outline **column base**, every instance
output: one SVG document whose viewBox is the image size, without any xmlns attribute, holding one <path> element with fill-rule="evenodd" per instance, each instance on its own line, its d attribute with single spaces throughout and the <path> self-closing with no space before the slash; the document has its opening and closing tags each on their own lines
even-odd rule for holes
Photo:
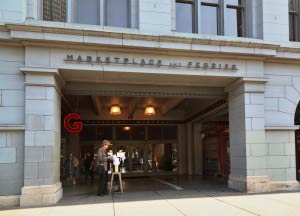
<svg viewBox="0 0 300 216">
<path fill-rule="evenodd" d="M 26 186 L 22 188 L 22 192 L 20 198 L 20 206 L 23 207 L 31 207 L 42 206 L 53 205 L 57 203 L 62 197 L 63 193 L 62 186 L 61 182 L 60 182 L 53 185 L 33 186 Z"/>
<path fill-rule="evenodd" d="M 20 195 L 9 195 L 5 196 L 0 196 L 0 208 L 4 208 L 8 207 L 19 206 L 20 204 Z"/>
<path fill-rule="evenodd" d="M 232 189 L 244 192 L 257 193 L 268 192 L 269 190 L 269 180 L 268 176 L 240 176 L 230 175 L 229 178 L 228 183 L 228 187 Z"/>
<path fill-rule="evenodd" d="M 297 181 L 269 181 L 269 180 L 268 176 L 238 176 L 230 175 L 229 178 L 228 183 L 228 187 L 232 189 L 244 192 L 255 193 L 271 192 L 276 191 L 293 191 L 300 190 L 300 183 Z"/>
<path fill-rule="evenodd" d="M 293 191 L 300 190 L 300 183 L 297 181 L 271 181 L 269 184 L 269 191 Z"/>
</svg>

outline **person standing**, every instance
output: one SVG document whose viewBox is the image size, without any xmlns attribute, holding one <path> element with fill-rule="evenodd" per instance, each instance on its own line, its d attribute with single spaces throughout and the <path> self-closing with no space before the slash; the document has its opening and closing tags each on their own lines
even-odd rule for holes
<svg viewBox="0 0 300 216">
<path fill-rule="evenodd" d="M 99 175 L 99 179 L 97 193 L 98 196 L 102 196 L 106 194 L 107 192 L 108 171 L 108 166 L 109 162 L 112 157 L 107 155 L 107 150 L 111 144 L 110 145 L 110 141 L 106 140 L 103 140 L 102 142 L 102 146 L 98 149 L 97 154 L 97 160 L 98 164 L 97 168 L 97 172 Z"/>
</svg>

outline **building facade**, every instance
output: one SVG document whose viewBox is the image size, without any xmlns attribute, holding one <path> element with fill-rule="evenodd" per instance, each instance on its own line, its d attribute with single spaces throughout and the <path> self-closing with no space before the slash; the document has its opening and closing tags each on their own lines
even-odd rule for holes
<svg viewBox="0 0 300 216">
<path fill-rule="evenodd" d="M 142 121 L 146 124 L 170 121 L 177 125 L 178 175 L 203 175 L 202 129 L 207 118 L 211 122 L 227 122 L 229 126 L 230 160 L 230 173 L 227 186 L 240 191 L 261 192 L 299 189 L 298 174 L 298 165 L 295 133 L 299 128 L 300 120 L 300 25 L 298 15 L 300 2 L 296 0 L 179 0 L 12 0 L 0 2 L 0 199 L 3 204 L 25 206 L 54 204 L 62 198 L 61 170 L 61 150 L 63 133 L 62 120 L 66 113 L 78 111 L 85 120 L 120 121 Z M 131 97 L 125 116 L 109 116 L 101 107 L 106 96 L 115 97 Z M 166 98 L 158 103 L 160 114 L 154 117 L 144 116 L 142 111 L 131 104 L 139 104 L 138 99 L 143 97 Z M 76 106 L 85 95 L 91 97 L 92 105 L 84 102 L 84 107 Z M 71 142 L 78 143 L 78 135 L 71 135 Z M 96 110 L 94 114 L 85 111 L 89 106 Z M 184 107 L 180 102 L 187 101 Z"/>
</svg>

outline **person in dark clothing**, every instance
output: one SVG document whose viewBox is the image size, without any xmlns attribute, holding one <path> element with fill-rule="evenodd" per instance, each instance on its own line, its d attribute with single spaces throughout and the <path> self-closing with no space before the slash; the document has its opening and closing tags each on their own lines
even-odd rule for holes
<svg viewBox="0 0 300 216">
<path fill-rule="evenodd" d="M 85 182 L 89 181 L 88 180 L 88 176 L 90 175 L 91 177 L 91 182 L 93 182 L 94 178 L 94 173 L 92 167 L 93 157 L 94 159 L 93 155 L 92 155 L 88 152 L 85 157 L 84 163 L 85 171 Z"/>
<path fill-rule="evenodd" d="M 97 193 L 98 196 L 102 196 L 106 194 L 107 194 L 107 188 L 108 172 L 108 168 L 109 162 L 112 157 L 107 155 L 107 150 L 110 145 L 110 141 L 106 140 L 103 140 L 101 148 L 98 149 L 97 154 L 97 164 L 98 164 L 97 168 L 97 172 L 99 175 L 99 179 Z"/>
</svg>

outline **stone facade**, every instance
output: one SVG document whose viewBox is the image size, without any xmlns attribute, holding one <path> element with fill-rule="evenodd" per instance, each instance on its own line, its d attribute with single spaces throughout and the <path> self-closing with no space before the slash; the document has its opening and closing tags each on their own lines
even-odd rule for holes
<svg viewBox="0 0 300 216">
<path fill-rule="evenodd" d="M 131 28 L 123 28 L 77 24 L 69 13 L 67 23 L 41 21 L 41 0 L 13 0 L 0 3 L 0 173 L 0 204 L 28 206 L 55 204 L 62 196 L 62 189 L 60 181 L 60 170 L 61 97 L 63 92 L 90 93 L 111 92 L 109 88 L 103 89 L 95 85 L 116 83 L 120 84 L 158 86 L 137 92 L 127 87 L 127 94 L 158 94 L 202 97 L 219 97 L 225 95 L 228 99 L 231 157 L 231 174 L 227 186 L 241 191 L 254 192 L 262 192 L 299 189 L 299 184 L 296 180 L 295 139 L 295 130 L 300 128 L 294 122 L 296 108 L 300 100 L 300 42 L 289 42 L 288 5 L 287 0 L 279 0 L 274 3 L 270 0 L 259 0 L 247 1 L 247 38 L 182 33 L 176 32 L 176 7 L 175 0 L 131 0 L 132 19 Z M 186 124 L 178 126 L 178 158 L 183 162 L 179 164 L 179 174 L 202 174 L 202 145 L 200 141 L 201 124 Z M 145 66 L 109 64 L 69 63 L 63 60 L 70 54 L 83 57 L 110 56 L 140 60 L 145 59 L 161 59 L 167 66 L 161 68 Z M 229 64 L 238 66 L 237 71 L 203 69 L 196 70 L 185 67 L 172 68 L 168 67 L 172 62 L 200 62 Z M 72 12 L 71 3 L 67 11 Z M 191 87 L 200 87 L 198 91 Z"/>
</svg>

